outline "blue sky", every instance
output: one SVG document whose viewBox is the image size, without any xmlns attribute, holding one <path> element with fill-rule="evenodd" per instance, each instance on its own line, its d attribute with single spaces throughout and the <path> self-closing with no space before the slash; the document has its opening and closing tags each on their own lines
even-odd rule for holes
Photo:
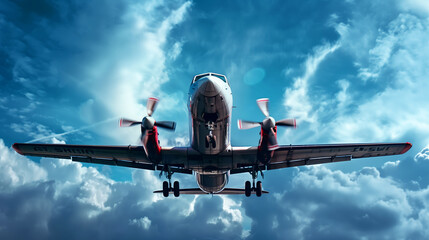
<svg viewBox="0 0 429 240">
<path fill-rule="evenodd" d="M 56 1 L 5 0 L 0 3 L 0 159 L 0 239 L 67 239 L 167 238 L 200 239 L 286 239 L 427 239 L 429 219 L 429 136 L 429 80 L 429 4 L 422 0 L 366 1 L 228 1 L 223 3 L 206 1 Z M 155 117 L 160 120 L 176 120 L 176 133 L 159 131 L 162 146 L 187 145 L 189 140 L 188 117 L 186 105 L 188 88 L 193 75 L 209 71 L 226 74 L 230 82 L 234 99 L 232 145 L 258 145 L 258 129 L 239 131 L 234 124 L 238 119 L 259 120 L 263 118 L 254 100 L 269 97 L 271 114 L 275 118 L 297 118 L 298 128 L 279 130 L 279 144 L 363 142 L 413 142 L 413 148 L 405 155 L 352 161 L 321 166 L 293 168 L 266 172 L 263 187 L 271 193 L 260 198 L 204 196 L 185 196 L 165 199 L 151 193 L 163 183 L 157 173 L 116 167 L 84 165 L 66 160 L 22 157 L 11 149 L 12 143 L 34 141 L 52 143 L 124 145 L 137 144 L 139 128 L 122 129 L 117 126 L 119 117 L 139 119 L 144 116 L 146 98 L 153 96 L 161 99 Z M 229 187 L 242 187 L 251 175 L 244 174 L 231 177 Z M 176 175 L 182 186 L 195 187 L 194 177 Z"/>
</svg>

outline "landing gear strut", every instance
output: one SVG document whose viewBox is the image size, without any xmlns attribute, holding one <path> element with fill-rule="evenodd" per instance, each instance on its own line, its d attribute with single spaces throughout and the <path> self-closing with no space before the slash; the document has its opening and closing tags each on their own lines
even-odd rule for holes
<svg viewBox="0 0 429 240">
<path fill-rule="evenodd" d="M 250 181 L 246 181 L 245 184 L 245 196 L 248 197 L 251 195 L 252 191 L 255 191 L 257 197 L 260 197 L 262 194 L 262 185 L 261 181 L 257 181 L 255 185 L 255 183 L 256 177 L 257 179 L 258 172 L 260 172 L 261 176 L 264 177 L 262 170 L 261 171 L 257 165 L 255 166 L 253 166 L 253 168 L 251 172 L 250 173 L 252 176 L 252 181 L 253 179 L 252 186 L 251 185 Z"/>
<path fill-rule="evenodd" d="M 206 126 L 209 131 L 209 135 L 206 136 L 206 140 L 205 142 L 206 148 L 209 148 L 211 144 L 212 149 L 213 148 L 216 148 L 216 136 L 212 134 L 215 128 L 215 123 L 211 121 L 209 121 L 206 125 Z"/>
<path fill-rule="evenodd" d="M 160 178 L 164 172 L 168 180 L 163 182 L 163 191 L 162 189 L 163 195 L 164 197 L 168 197 L 171 190 L 172 192 L 173 190 L 173 194 L 175 197 L 179 197 L 180 195 L 180 186 L 178 181 L 175 181 L 173 186 L 172 188 L 171 179 L 173 173 L 168 165 L 167 166 L 163 166 L 165 167 L 161 170 L 160 176 L 159 174 Z"/>
</svg>

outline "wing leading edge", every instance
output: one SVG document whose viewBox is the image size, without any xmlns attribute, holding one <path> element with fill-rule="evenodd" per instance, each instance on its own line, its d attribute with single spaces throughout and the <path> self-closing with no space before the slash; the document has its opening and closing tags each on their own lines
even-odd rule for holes
<svg viewBox="0 0 429 240">
<path fill-rule="evenodd" d="M 269 164 L 265 166 L 261 165 L 262 169 L 270 170 L 290 167 L 328 163 L 332 162 L 347 161 L 351 160 L 353 158 L 365 158 L 383 156 L 397 155 L 405 153 L 413 146 L 408 142 L 406 143 L 388 143 L 366 144 L 335 144 L 313 145 L 298 145 L 280 146 L 280 148 L 275 151 Z M 231 174 L 237 173 L 248 172 L 251 167 L 258 163 L 257 158 L 257 147 L 253 147 L 247 148 L 240 147 L 236 148 L 233 148 L 233 155 L 234 161 L 238 162 L 236 169 L 231 170 Z"/>
<path fill-rule="evenodd" d="M 159 164 L 155 164 L 148 159 L 142 146 L 108 146 L 86 145 L 53 144 L 42 144 L 20 143 L 15 143 L 12 147 L 21 155 L 56 158 L 70 159 L 73 161 L 108 165 L 112 165 L 152 170 L 162 170 L 164 166 L 161 161 Z M 183 173 L 192 174 L 191 170 L 182 167 L 183 164 L 170 165 L 171 171 Z M 174 149 L 163 149 L 162 151 L 167 152 L 171 151 L 170 155 L 172 154 L 177 158 L 181 159 L 182 151 L 178 151 Z"/>
</svg>

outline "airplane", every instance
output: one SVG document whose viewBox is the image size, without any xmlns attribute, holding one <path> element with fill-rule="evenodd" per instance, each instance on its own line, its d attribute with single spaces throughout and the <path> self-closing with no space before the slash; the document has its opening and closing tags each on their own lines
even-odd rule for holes
<svg viewBox="0 0 429 240">
<path fill-rule="evenodd" d="M 159 100 L 155 98 L 149 98 L 147 102 L 147 115 L 140 121 L 125 119 L 120 119 L 120 127 L 140 126 L 141 132 L 141 146 L 108 146 L 86 145 L 51 144 L 18 143 L 12 144 L 15 151 L 22 155 L 70 159 L 77 162 L 122 166 L 126 167 L 160 171 L 160 177 L 164 174 L 168 181 L 164 181 L 162 190 L 153 191 L 156 193 L 162 193 L 165 198 L 172 194 L 177 198 L 181 194 L 244 194 L 247 198 L 253 194 L 259 197 L 269 192 L 262 189 L 261 181 L 255 182 L 260 174 L 262 178 L 265 171 L 300 166 L 345 161 L 349 161 L 353 158 L 364 158 L 402 154 L 407 152 L 413 145 L 409 142 L 401 143 L 324 144 L 312 145 L 279 145 L 277 141 L 277 127 L 296 127 L 296 119 L 285 119 L 278 121 L 271 117 L 268 108 L 269 100 L 265 98 L 257 100 L 257 105 L 265 117 L 262 121 L 246 121 L 238 120 L 238 129 L 247 129 L 260 127 L 260 137 L 258 146 L 245 147 L 231 146 L 231 117 L 233 105 L 232 91 L 225 75 L 214 73 L 203 73 L 195 76 L 190 85 L 188 107 L 190 115 L 189 121 L 190 129 L 190 147 L 161 147 L 158 138 L 158 128 L 174 130 L 177 124 L 172 121 L 156 121 L 152 116 Z M 178 180 L 171 184 L 172 173 L 194 174 L 199 188 L 181 189 Z M 230 175 L 250 172 L 253 182 L 246 181 L 243 188 L 226 188 Z"/>
</svg>

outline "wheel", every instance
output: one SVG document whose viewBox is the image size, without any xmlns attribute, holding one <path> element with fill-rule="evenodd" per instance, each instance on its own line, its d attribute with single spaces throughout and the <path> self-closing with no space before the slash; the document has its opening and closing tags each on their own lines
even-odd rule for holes
<svg viewBox="0 0 429 240">
<path fill-rule="evenodd" d="M 212 147 L 212 148 L 216 148 L 216 140 L 214 135 L 214 138 L 211 139 Z"/>
<path fill-rule="evenodd" d="M 248 197 L 251 195 L 251 189 L 252 191 L 251 186 L 251 185 L 250 181 L 246 181 L 245 184 L 245 196 Z"/>
<path fill-rule="evenodd" d="M 261 181 L 258 181 L 256 185 L 256 196 L 260 197 L 262 194 L 262 185 Z"/>
<path fill-rule="evenodd" d="M 163 184 L 163 195 L 164 197 L 168 197 L 169 195 L 169 191 L 170 191 L 169 187 L 169 183 L 166 181 L 164 181 Z"/>
<path fill-rule="evenodd" d="M 205 144 L 206 148 L 209 148 L 209 136 L 206 136 L 205 140 Z"/>
<path fill-rule="evenodd" d="M 180 193 L 179 182 L 177 181 L 175 181 L 173 185 L 173 192 L 175 197 L 179 197 Z"/>
</svg>

